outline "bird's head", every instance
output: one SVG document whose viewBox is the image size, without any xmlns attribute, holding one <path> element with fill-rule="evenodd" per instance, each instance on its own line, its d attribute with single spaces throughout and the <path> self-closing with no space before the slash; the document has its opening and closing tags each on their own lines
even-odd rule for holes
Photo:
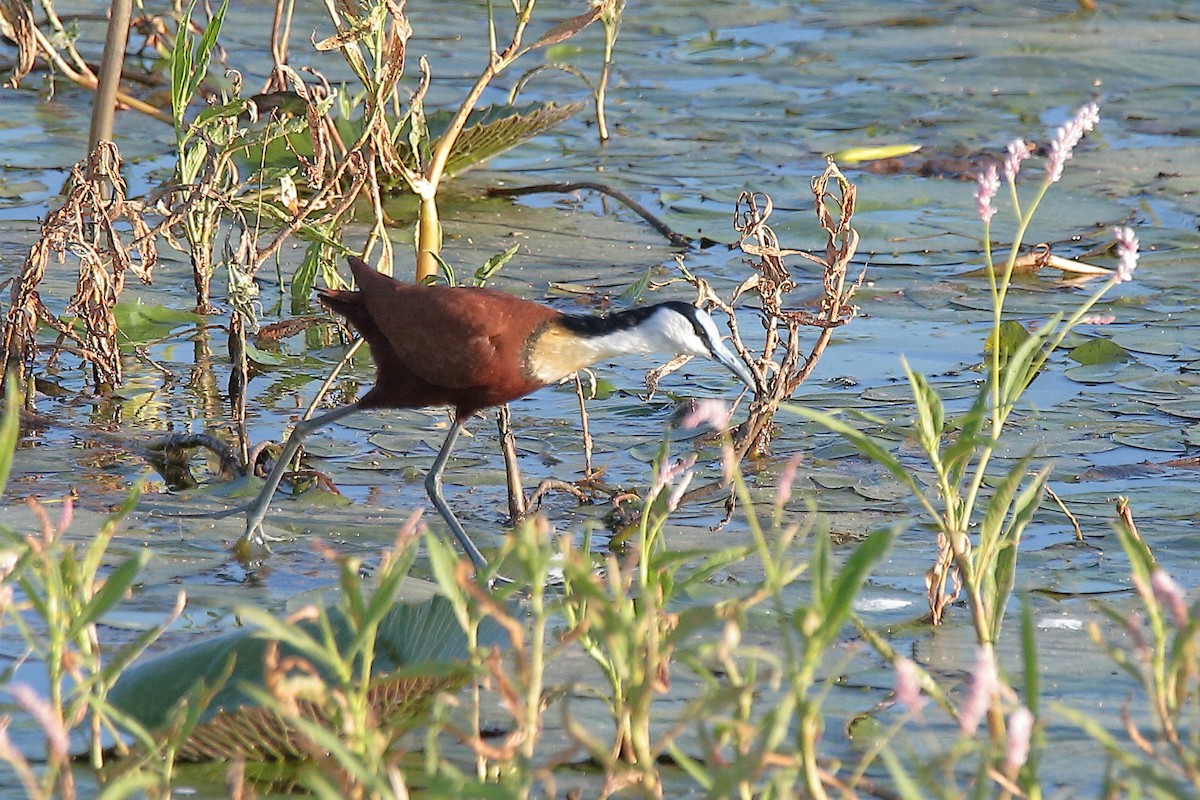
<svg viewBox="0 0 1200 800">
<path fill-rule="evenodd" d="M 703 357 L 719 362 L 751 388 L 756 388 L 753 375 L 744 363 L 724 345 L 715 322 L 708 313 L 685 302 L 672 301 L 650 306 L 644 306 L 603 316 L 583 316 L 565 315 L 536 333 L 527 346 L 527 361 L 530 374 L 545 383 L 555 382 L 583 367 L 601 360 L 627 354 L 672 353 Z"/>
<path fill-rule="evenodd" d="M 684 302 L 674 301 L 655 305 L 651 314 L 640 326 L 648 336 L 659 337 L 677 353 L 707 358 L 716 361 L 724 366 L 751 388 L 755 388 L 754 378 L 744 362 L 723 343 L 721 334 L 714 320 L 706 311 Z"/>
</svg>

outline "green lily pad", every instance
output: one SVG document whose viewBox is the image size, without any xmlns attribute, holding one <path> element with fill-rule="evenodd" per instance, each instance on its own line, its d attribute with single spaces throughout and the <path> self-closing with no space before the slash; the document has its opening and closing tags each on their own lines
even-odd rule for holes
<svg viewBox="0 0 1200 800">
<path fill-rule="evenodd" d="M 1068 353 L 1068 357 L 1081 364 L 1086 365 L 1109 364 L 1131 360 L 1132 356 L 1125 348 L 1109 339 L 1095 338 L 1071 349 Z"/>
<path fill-rule="evenodd" d="M 113 309 L 113 314 L 124 341 L 134 344 L 142 344 L 166 337 L 180 328 L 196 324 L 202 319 L 199 315 L 161 305 L 144 304 L 140 302 L 116 303 Z"/>
</svg>

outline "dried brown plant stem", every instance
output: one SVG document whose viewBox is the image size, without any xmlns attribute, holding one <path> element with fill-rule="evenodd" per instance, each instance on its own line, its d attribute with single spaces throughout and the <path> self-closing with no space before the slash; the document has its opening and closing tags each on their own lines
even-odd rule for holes
<svg viewBox="0 0 1200 800">
<path fill-rule="evenodd" d="M 774 207 L 768 196 L 744 191 L 739 198 L 733 225 L 740 235 L 737 246 L 754 259 L 747 262 L 755 272 L 737 287 L 728 302 L 717 295 L 707 283 L 684 270 L 685 277 L 696 286 L 702 306 L 720 308 L 728 317 L 732 348 L 747 364 L 756 377 L 757 386 L 747 419 L 731 433 L 736 461 L 764 456 L 769 450 L 771 425 L 776 411 L 812 373 L 831 339 L 834 329 L 851 322 L 858 310 L 850 303 L 865 275 L 851 281 L 846 275 L 860 239 L 852 224 L 857 189 L 830 160 L 822 174 L 812 181 L 816 215 L 827 239 L 823 257 L 798 250 L 783 250 L 767 221 Z M 789 308 L 789 294 L 798 287 L 783 259 L 795 254 L 821 267 L 823 292 L 815 312 Z M 766 333 L 760 356 L 752 354 L 742 338 L 733 306 L 741 296 L 751 290 L 760 298 Z M 725 490 L 721 481 L 697 487 L 684 495 L 683 501 L 696 500 Z M 817 328 L 817 336 L 804 352 L 801 333 L 803 328 Z M 647 378 L 652 391 L 663 371 L 676 368 L 670 364 Z M 727 519 L 733 514 L 733 494 L 727 500 Z"/>
<path fill-rule="evenodd" d="M 294 10 L 295 0 L 276 0 L 272 25 L 270 47 L 274 63 L 278 66 L 286 64 L 288 59 L 288 47 Z"/>
<path fill-rule="evenodd" d="M 811 375 L 830 340 L 834 329 L 847 323 L 858 313 L 850 303 L 864 276 L 848 283 L 847 272 L 860 238 L 852 225 L 857 188 L 830 161 L 823 173 L 812 182 L 818 220 L 827 237 L 824 258 L 805 253 L 799 254 L 822 268 L 822 295 L 817 313 L 787 309 L 786 297 L 797 285 L 786 268 L 776 235 L 766 223 L 773 207 L 768 197 L 761 209 L 753 193 L 743 193 L 739 200 L 739 215 L 734 224 L 740 235 L 739 244 L 743 251 L 759 260 L 751 263 L 758 273 L 740 285 L 733 298 L 751 288 L 760 296 L 769 323 L 760 364 L 773 363 L 779 350 L 784 351 L 773 374 L 757 372 L 763 379 L 751 405 L 749 417 L 734 435 L 734 447 L 739 458 L 764 455 L 769 450 L 769 427 L 780 404 L 790 399 L 798 387 Z M 802 327 L 815 327 L 818 334 L 806 354 L 801 352 L 799 331 Z M 743 351 L 735 320 L 731 315 L 731 327 L 736 347 Z M 781 330 L 786 333 L 786 341 L 781 341 Z M 837 190 L 829 188 L 832 180 Z"/>
<path fill-rule="evenodd" d="M 511 412 L 508 404 L 504 404 L 498 409 L 496 418 L 501 441 L 501 449 L 506 470 L 506 483 L 508 495 L 509 516 L 514 522 L 524 518 L 527 507 L 516 450 L 516 441 L 511 422 Z"/>
<path fill-rule="evenodd" d="M 690 237 L 676 232 L 663 221 L 627 194 L 606 184 L 593 181 L 574 181 L 547 183 L 518 187 L 492 187 L 487 190 L 487 196 L 510 197 L 539 193 L 568 193 L 584 190 L 595 191 L 614 198 L 629 208 L 669 241 L 673 246 L 685 248 L 690 247 L 693 241 Z"/>
</svg>

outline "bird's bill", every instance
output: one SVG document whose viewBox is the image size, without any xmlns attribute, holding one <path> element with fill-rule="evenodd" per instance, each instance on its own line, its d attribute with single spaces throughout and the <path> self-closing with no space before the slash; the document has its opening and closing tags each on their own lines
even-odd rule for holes
<svg viewBox="0 0 1200 800">
<path fill-rule="evenodd" d="M 726 367 L 745 383 L 752 390 L 757 389 L 754 377 L 744 362 L 722 344 L 720 344 L 712 350 L 714 359 Z"/>
</svg>

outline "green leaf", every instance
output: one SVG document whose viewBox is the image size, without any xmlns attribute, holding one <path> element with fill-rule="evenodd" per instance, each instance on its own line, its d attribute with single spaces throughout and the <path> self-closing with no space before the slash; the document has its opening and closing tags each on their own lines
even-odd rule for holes
<svg viewBox="0 0 1200 800">
<path fill-rule="evenodd" d="M 821 616 L 821 626 L 815 638 L 823 645 L 834 642 L 840 631 L 841 627 L 850 616 L 853 602 L 872 569 L 886 554 L 900 526 L 872 532 L 854 551 L 831 584 L 827 595 L 816 609 Z"/>
<path fill-rule="evenodd" d="M 502 253 L 494 255 L 490 258 L 479 268 L 474 273 L 473 282 L 475 286 L 482 287 L 497 272 L 516 255 L 522 245 L 518 243 Z"/>
<path fill-rule="evenodd" d="M 1003 359 L 1010 357 L 1016 349 L 1030 338 L 1031 334 L 1018 321 L 1010 320 L 1001 323 L 998 329 L 1000 346 L 999 353 Z M 986 341 L 985 346 L 985 352 L 991 353 L 996 346 L 997 336 L 997 331 L 993 330 Z"/>
<path fill-rule="evenodd" d="M 247 358 L 258 366 L 271 367 L 281 366 L 287 364 L 291 359 L 285 356 L 267 351 L 257 347 L 249 342 L 245 345 Z"/>
<path fill-rule="evenodd" d="M 228 5 L 228 0 L 223 1 L 197 42 L 193 36 L 190 27 L 197 0 L 191 0 L 181 17 L 169 62 L 171 81 L 171 97 L 177 140 L 182 141 L 187 138 L 184 116 L 187 107 L 207 75 L 209 65 Z"/>
<path fill-rule="evenodd" d="M 576 103 L 560 106 L 553 103 L 545 103 L 516 108 L 506 105 L 498 105 L 472 112 L 466 127 L 455 142 L 446 165 L 445 172 L 446 177 L 454 177 L 483 162 L 556 127 L 584 108 L 585 103 Z M 440 138 L 440 132 L 434 132 L 438 126 L 431 116 L 430 121 L 430 134 Z M 444 127 L 449 121 L 448 117 L 436 120 Z"/>
<path fill-rule="evenodd" d="M 3 416 L 0 420 L 0 491 L 6 488 L 12 465 L 14 454 L 20 431 L 20 417 L 21 399 L 16 380 L 9 380 L 6 386 Z"/>
<path fill-rule="evenodd" d="M 1038 670 L 1038 656 L 1036 648 L 1036 625 L 1029 597 L 1025 594 L 1022 598 L 1021 632 L 1024 680 L 1024 703 L 1035 716 L 1039 716 L 1040 698 L 1040 676 Z"/>
<path fill-rule="evenodd" d="M 321 265 L 321 259 L 322 245 L 317 242 L 310 242 L 300 263 L 293 274 L 290 286 L 291 308 L 293 314 L 305 313 L 311 306 L 311 301 L 313 290 L 316 284 L 316 277 Z"/>
<path fill-rule="evenodd" d="M 1067 354 L 1069 358 L 1083 365 L 1095 365 L 1131 361 L 1132 357 L 1128 350 L 1109 339 L 1095 338 L 1071 349 Z"/>
<path fill-rule="evenodd" d="M 946 447 L 942 454 L 943 464 L 949 475 L 949 484 L 954 487 L 960 483 L 973 456 L 984 443 L 991 441 L 991 436 L 980 439 L 980 433 L 988 416 L 989 383 L 985 380 L 980 385 L 970 409 L 955 421 L 960 431 L 953 443 Z"/>
<path fill-rule="evenodd" d="M 105 580 L 103 585 L 72 620 L 66 637 L 73 640 L 87 625 L 97 622 L 101 616 L 122 599 L 150 558 L 151 552 L 143 549 L 116 568 Z"/>
<path fill-rule="evenodd" d="M 917 428 L 918 440 L 935 465 L 940 459 L 940 446 L 944 425 L 944 408 L 940 397 L 923 376 L 911 370 L 905 360 L 903 365 L 911 388 L 917 413 Z"/>
<path fill-rule="evenodd" d="M 988 503 L 983 520 L 980 526 L 979 543 L 974 557 L 982 570 L 990 571 L 990 561 L 1000 540 L 1004 521 L 1008 514 L 1014 497 L 1025 477 L 1031 457 L 1027 456 L 1018 461 L 1006 474 L 994 491 Z"/>
</svg>

